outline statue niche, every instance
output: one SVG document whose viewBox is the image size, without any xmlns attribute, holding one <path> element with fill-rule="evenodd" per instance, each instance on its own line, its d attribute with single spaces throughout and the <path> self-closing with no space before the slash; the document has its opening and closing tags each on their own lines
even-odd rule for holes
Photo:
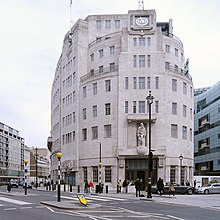
<svg viewBox="0 0 220 220">
<path fill-rule="evenodd" d="M 143 155 L 147 152 L 146 141 L 146 131 L 145 127 L 143 123 L 140 123 L 140 124 L 137 131 L 137 152 L 139 155 Z"/>
</svg>

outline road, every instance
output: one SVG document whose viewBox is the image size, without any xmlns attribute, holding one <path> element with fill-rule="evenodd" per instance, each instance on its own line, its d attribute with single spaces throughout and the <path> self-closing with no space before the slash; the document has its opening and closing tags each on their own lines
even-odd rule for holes
<svg viewBox="0 0 220 220">
<path fill-rule="evenodd" d="M 186 195 L 179 195 L 175 197 L 163 196 L 161 197 L 153 195 L 153 199 L 151 200 L 144 198 L 137 198 L 131 194 L 115 194 L 86 195 L 89 204 L 96 204 L 102 206 L 98 208 L 90 208 L 84 207 L 73 210 L 60 209 L 53 207 L 42 205 L 40 201 L 50 201 L 52 202 L 57 200 L 56 192 L 38 190 L 29 188 L 27 197 L 24 194 L 24 190 L 20 188 L 16 189 L 13 188 L 11 193 L 6 193 L 5 187 L 0 186 L 0 219 L 3 220 L 53 220 L 61 220 L 59 219 L 68 220 L 81 220 L 90 219 L 97 220 L 146 219 L 191 220 L 208 220 L 219 220 L 220 208 L 220 195 L 194 195 L 190 196 Z M 72 205 L 77 204 L 79 206 L 76 196 L 71 193 L 65 192 L 67 193 L 62 192 L 61 197 L 61 203 L 67 203 Z"/>
</svg>

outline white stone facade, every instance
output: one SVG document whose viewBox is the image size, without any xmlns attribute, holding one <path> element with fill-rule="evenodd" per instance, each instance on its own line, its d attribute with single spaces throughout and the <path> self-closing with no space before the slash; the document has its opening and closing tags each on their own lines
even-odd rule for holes
<svg viewBox="0 0 220 220">
<path fill-rule="evenodd" d="M 92 180 L 96 183 L 98 173 L 97 171 L 100 158 L 99 140 L 101 144 L 101 159 L 102 165 L 101 170 L 102 182 L 115 190 L 118 180 L 142 178 L 146 186 L 147 178 L 147 171 L 149 128 L 149 116 L 146 98 L 150 90 L 154 97 L 152 108 L 151 134 L 153 154 L 153 167 L 152 178 L 154 183 L 159 176 L 166 182 L 172 181 L 180 182 L 180 164 L 179 155 L 183 154 L 182 169 L 182 179 L 192 182 L 193 174 L 193 84 L 190 76 L 184 67 L 185 61 L 183 46 L 182 42 L 173 34 L 172 19 L 168 22 L 156 23 L 156 10 L 133 10 L 124 15 L 92 15 L 83 20 L 79 20 L 65 37 L 61 56 L 58 62 L 52 87 L 51 106 L 51 135 L 52 139 L 51 160 L 52 178 L 56 179 L 57 171 L 57 161 L 56 152 L 62 151 L 62 171 L 65 175 L 65 167 L 71 168 L 71 180 L 73 185 L 82 185 L 85 179 Z M 146 130 L 145 142 L 146 148 L 143 153 L 138 154 L 137 148 L 138 144 L 137 129 L 142 122 Z"/>
</svg>

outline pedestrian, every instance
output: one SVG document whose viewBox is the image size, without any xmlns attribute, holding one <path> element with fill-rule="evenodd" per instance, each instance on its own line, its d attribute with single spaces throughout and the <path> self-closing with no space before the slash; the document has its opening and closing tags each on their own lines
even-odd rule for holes
<svg viewBox="0 0 220 220">
<path fill-rule="evenodd" d="M 118 181 L 118 192 L 120 193 L 121 192 L 122 186 L 123 185 L 121 179 Z"/>
<path fill-rule="evenodd" d="M 136 196 L 136 197 L 140 197 L 141 184 L 139 179 L 137 177 L 137 180 L 135 182 Z"/>
<path fill-rule="evenodd" d="M 92 189 L 93 191 L 94 186 L 92 181 L 90 181 L 89 184 L 89 193 L 92 194 Z"/>
<path fill-rule="evenodd" d="M 186 182 L 186 186 L 190 186 L 190 184 L 188 180 Z"/>
<path fill-rule="evenodd" d="M 175 190 L 172 180 L 169 184 L 169 197 L 172 193 L 173 197 L 175 194 Z"/>
<path fill-rule="evenodd" d="M 11 185 L 10 180 L 7 185 L 7 192 L 9 192 L 10 194 L 11 190 Z"/>
<path fill-rule="evenodd" d="M 164 188 L 163 180 L 161 178 L 160 176 L 157 182 L 157 189 L 159 193 L 159 195 L 162 195 Z"/>
<path fill-rule="evenodd" d="M 194 180 L 194 188 L 196 188 L 196 180 Z"/>
<path fill-rule="evenodd" d="M 126 193 L 127 193 L 127 188 L 128 184 L 126 178 L 123 182 L 123 192 Z"/>
<path fill-rule="evenodd" d="M 181 182 L 181 186 L 184 186 L 185 185 L 183 179 Z"/>
<path fill-rule="evenodd" d="M 88 181 L 85 181 L 84 192 L 84 193 L 88 193 L 88 190 L 89 186 Z"/>
</svg>

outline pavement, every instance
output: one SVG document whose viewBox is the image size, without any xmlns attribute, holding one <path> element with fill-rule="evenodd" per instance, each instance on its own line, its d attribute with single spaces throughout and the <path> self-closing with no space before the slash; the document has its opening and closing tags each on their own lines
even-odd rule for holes
<svg viewBox="0 0 220 220">
<path fill-rule="evenodd" d="M 152 198 L 147 198 L 147 194 L 143 191 L 144 197 L 136 197 L 134 193 L 122 193 L 110 192 L 107 194 L 105 193 L 101 194 L 97 194 L 95 193 L 91 195 L 89 194 L 85 194 L 85 197 L 89 196 L 98 196 L 114 198 L 125 198 L 131 200 L 137 200 L 145 202 L 149 202 L 162 203 L 180 205 L 193 206 L 197 206 L 203 208 L 212 208 L 219 209 L 220 211 L 220 197 L 218 194 L 214 195 L 174 195 L 176 196 L 163 195 L 161 196 L 156 194 L 152 194 Z M 86 206 L 81 204 L 79 201 L 75 200 L 63 200 L 61 201 L 63 202 L 51 201 L 41 201 L 41 204 L 61 209 L 69 209 L 74 210 L 81 209 L 92 209 L 96 208 L 97 209 L 102 207 L 102 205 L 98 204 L 88 203 Z M 29 193 L 26 195 L 22 192 L 13 192 L 13 190 L 9 193 L 6 191 L 0 191 L 0 195 L 14 196 L 37 196 L 39 190 L 44 191 L 46 191 L 45 187 L 39 187 L 36 189 L 34 189 L 33 193 Z M 75 197 L 77 196 L 77 192 L 65 192 L 65 194 L 68 194 Z M 63 192 L 61 192 L 61 200 L 62 196 Z"/>
</svg>

